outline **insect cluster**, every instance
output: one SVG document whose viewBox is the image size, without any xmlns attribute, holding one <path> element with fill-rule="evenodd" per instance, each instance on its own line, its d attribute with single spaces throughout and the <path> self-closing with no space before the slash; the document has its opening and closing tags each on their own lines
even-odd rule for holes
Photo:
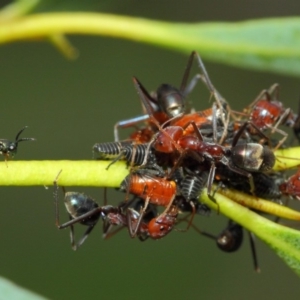
<svg viewBox="0 0 300 300">
<path fill-rule="evenodd" d="M 296 138 L 300 138 L 300 123 L 297 115 L 290 108 L 285 108 L 279 100 L 279 87 L 276 83 L 267 90 L 263 90 L 252 103 L 240 112 L 234 111 L 213 85 L 200 57 L 196 52 L 191 52 L 179 89 L 167 84 L 160 85 L 155 93 L 149 93 L 139 80 L 134 77 L 133 82 L 142 104 L 145 113 L 138 117 L 118 122 L 114 129 L 114 142 L 98 143 L 93 146 L 94 158 L 102 160 L 109 160 L 107 168 L 120 159 L 126 162 L 130 171 L 119 187 L 125 194 L 123 202 L 117 206 L 107 205 L 99 206 L 93 199 L 82 193 L 64 191 L 65 196 L 64 200 L 70 219 L 67 223 L 60 224 L 58 214 L 58 176 L 55 181 L 56 223 L 59 229 L 71 227 L 71 243 L 74 250 L 81 246 L 100 218 L 103 222 L 103 238 L 109 238 L 114 232 L 112 228 L 116 225 L 127 228 L 131 237 L 138 237 L 142 242 L 148 238 L 161 239 L 171 232 L 180 221 L 188 222 L 185 231 L 190 227 L 197 229 L 193 223 L 193 219 L 196 214 L 209 214 L 210 209 L 198 200 L 204 188 L 209 198 L 217 204 L 214 195 L 217 188 L 232 188 L 257 197 L 279 202 L 285 195 L 300 198 L 299 172 L 288 179 L 283 172 L 272 171 L 276 159 L 273 151 L 285 147 L 289 135 L 281 128 L 288 127 L 293 128 Z M 240 247 L 243 237 L 243 228 L 229 219 L 228 226 L 218 237 L 201 231 L 201 233 L 215 240 L 220 249 L 227 252 L 234 252 Z M 213 100 L 210 108 L 200 111 L 188 108 L 186 97 L 200 80 L 207 88 Z M 87 226 L 87 230 L 77 243 L 74 238 L 74 223 L 80 223 Z M 127 140 L 119 140 L 119 128 L 136 127 Z M 188 83 L 189 74 L 194 60 L 198 63 L 200 70 Z M 251 239 L 252 251 L 256 269 L 258 269 L 253 239 Z"/>
</svg>

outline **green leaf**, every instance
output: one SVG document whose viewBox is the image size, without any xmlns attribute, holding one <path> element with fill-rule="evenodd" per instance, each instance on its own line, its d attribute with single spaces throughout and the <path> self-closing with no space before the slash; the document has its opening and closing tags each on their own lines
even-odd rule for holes
<svg viewBox="0 0 300 300">
<path fill-rule="evenodd" d="M 220 213 L 221 213 L 243 226 L 245 228 L 252 232 L 272 248 L 299 277 L 300 275 L 300 232 L 296 230 L 280 225 L 269 220 L 232 201 L 228 198 L 218 193 L 214 196 L 218 204 Z M 217 209 L 217 205 L 210 200 L 206 194 L 206 190 L 204 190 L 200 200 L 212 208 Z"/>
<path fill-rule="evenodd" d="M 6 22 L 2 20 L 0 28 L 0 43 L 6 43 L 20 40 L 41 38 L 61 34 L 72 34 L 101 35 L 122 38 L 149 44 L 187 53 L 195 50 L 199 52 L 203 58 L 241 67 L 269 71 L 296 76 L 300 75 L 300 17 L 266 19 L 237 22 L 193 23 L 175 23 L 150 20 L 139 18 L 97 13 L 48 13 L 31 15 Z"/>
<path fill-rule="evenodd" d="M 46 298 L 42 296 L 36 294 L 21 287 L 6 279 L 2 277 L 0 277 L 0 291 L 1 299 L 25 300 L 46 300 Z"/>
</svg>

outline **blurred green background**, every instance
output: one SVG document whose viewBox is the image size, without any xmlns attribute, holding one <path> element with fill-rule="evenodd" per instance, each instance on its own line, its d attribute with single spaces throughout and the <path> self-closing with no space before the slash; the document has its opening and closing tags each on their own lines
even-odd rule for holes
<svg viewBox="0 0 300 300">
<path fill-rule="evenodd" d="M 257 240 L 257 248 L 262 274 L 254 273 L 247 234 L 240 252 L 229 254 L 219 251 L 213 242 L 190 230 L 186 233 L 174 232 L 161 241 L 145 241 L 131 240 L 125 230 L 107 241 L 102 240 L 100 223 L 78 252 L 71 251 L 68 230 L 58 231 L 54 224 L 53 188 L 33 187 L 29 188 L 1 187 L 0 194 L 2 200 L 1 221 L 0 274 L 21 285 L 52 299 L 155 299 L 274 299 L 299 299 L 299 278 L 265 245 Z M 165 82 L 179 86 L 188 56 L 145 45 L 125 41 L 99 37 L 71 36 L 70 40 L 81 52 L 77 61 L 68 61 L 46 42 L 25 42 L 0 46 L 1 110 L 1 138 L 13 139 L 17 132 L 25 125 L 29 126 L 23 136 L 37 138 L 37 142 L 20 144 L 17 160 L 27 160 L 92 159 L 91 149 L 94 142 L 113 141 L 113 126 L 116 122 L 139 114 L 141 110 L 138 97 L 131 81 L 133 75 L 137 76 L 150 91 Z M 163 0 L 159 1 L 91 1 L 45 1 L 39 10 L 86 10 L 101 11 L 174 21 L 224 21 L 266 17 L 296 15 L 297 1 L 290 2 L 258 0 L 248 2 L 231 0 L 225 2 L 208 0 L 172 1 Z M 204 62 L 214 84 L 235 110 L 246 106 L 263 89 L 276 82 L 281 84 L 280 100 L 287 106 L 297 110 L 300 92 L 299 79 L 266 73 L 260 73 Z M 199 228 L 218 234 L 226 224 L 226 219 L 213 213 L 211 217 L 196 217 Z M 189 98 L 198 110 L 210 107 L 208 92 L 202 85 L 198 85 Z M 87 193 L 102 203 L 103 193 L 101 189 L 78 189 Z M 110 203 L 116 204 L 123 199 L 125 195 L 111 191 L 108 198 Z M 68 220 L 63 205 L 61 205 L 61 221 Z M 77 237 L 82 233 L 81 226 L 76 226 Z M 193 74 L 198 72 L 195 66 Z"/>
</svg>

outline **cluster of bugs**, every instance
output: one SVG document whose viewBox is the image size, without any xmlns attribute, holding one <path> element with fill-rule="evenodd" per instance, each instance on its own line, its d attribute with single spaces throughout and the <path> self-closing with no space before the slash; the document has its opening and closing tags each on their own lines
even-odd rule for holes
<svg viewBox="0 0 300 300">
<path fill-rule="evenodd" d="M 115 234 L 114 227 L 127 228 L 130 236 L 142 240 L 163 238 L 173 230 L 185 231 L 192 227 L 203 235 L 213 239 L 221 250 L 231 252 L 238 250 L 243 240 L 243 228 L 230 220 L 220 235 L 213 235 L 199 230 L 193 223 L 193 219 L 196 214 L 209 214 L 210 209 L 198 199 L 205 188 L 209 199 L 218 204 L 214 196 L 217 188 L 232 188 L 254 196 L 280 202 L 285 195 L 300 199 L 300 172 L 288 178 L 282 173 L 272 171 L 276 159 L 273 151 L 286 146 L 288 135 L 282 127 L 294 128 L 295 137 L 299 139 L 300 123 L 298 116 L 290 108 L 286 108 L 279 100 L 279 85 L 275 84 L 260 93 L 253 102 L 240 112 L 234 111 L 213 85 L 198 53 L 191 52 L 179 89 L 168 84 L 161 84 L 155 93 L 150 93 L 135 76 L 133 83 L 143 107 L 144 115 L 118 122 L 114 128 L 114 142 L 97 143 L 93 146 L 94 158 L 108 161 L 107 169 L 118 160 L 126 161 L 130 172 L 122 182 L 118 190 L 124 192 L 122 203 L 116 206 L 106 204 L 102 206 L 85 194 L 76 192 L 68 192 L 63 188 L 65 205 L 71 220 L 60 225 L 58 209 L 59 174 L 55 180 L 56 225 L 59 229 L 70 227 L 72 248 L 75 250 L 82 245 L 99 220 L 103 220 L 103 237 L 107 238 Z M 200 112 L 190 108 L 186 99 L 198 82 L 202 82 L 211 94 L 211 107 Z M 74 226 L 77 222 L 86 225 L 87 229 L 79 241 L 75 241 Z M 135 129 L 126 140 L 120 140 L 120 130 L 131 127 Z M 195 59 L 201 71 L 188 81 L 192 65 Z M 255 268 L 259 270 L 252 235 L 250 234 L 251 245 Z M 186 228 L 177 229 L 177 224 L 183 222 L 187 223 Z"/>
</svg>

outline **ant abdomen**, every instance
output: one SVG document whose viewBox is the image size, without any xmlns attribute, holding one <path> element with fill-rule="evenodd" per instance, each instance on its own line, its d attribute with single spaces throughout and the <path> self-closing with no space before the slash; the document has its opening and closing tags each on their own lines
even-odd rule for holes
<svg viewBox="0 0 300 300">
<path fill-rule="evenodd" d="M 185 112 L 185 100 L 183 95 L 181 91 L 180 91 L 176 88 L 168 84 L 163 84 L 158 87 L 157 92 L 157 101 L 162 111 L 164 111 L 170 118 L 175 117 Z"/>
<path fill-rule="evenodd" d="M 70 216 L 74 219 L 83 215 L 99 207 L 99 205 L 91 198 L 90 197 L 83 193 L 75 192 L 67 192 L 66 191 L 64 200 L 65 206 Z M 91 215 L 85 219 L 83 219 L 80 223 L 87 226 L 94 225 L 98 220 L 100 215 L 98 214 L 95 214 Z"/>
<path fill-rule="evenodd" d="M 243 239 L 243 227 L 238 224 L 232 221 L 229 221 L 228 227 L 224 230 L 221 233 L 217 238 L 216 241 L 218 248 L 225 252 L 232 252 L 237 251 L 240 247 L 242 243 Z"/>
<path fill-rule="evenodd" d="M 239 144 L 234 146 L 231 151 L 232 154 L 231 157 L 233 164 L 242 169 L 246 170 L 250 172 L 266 172 L 271 171 L 275 163 L 275 155 L 269 147 L 261 145 L 257 143 L 247 143 L 245 144 Z"/>
</svg>

